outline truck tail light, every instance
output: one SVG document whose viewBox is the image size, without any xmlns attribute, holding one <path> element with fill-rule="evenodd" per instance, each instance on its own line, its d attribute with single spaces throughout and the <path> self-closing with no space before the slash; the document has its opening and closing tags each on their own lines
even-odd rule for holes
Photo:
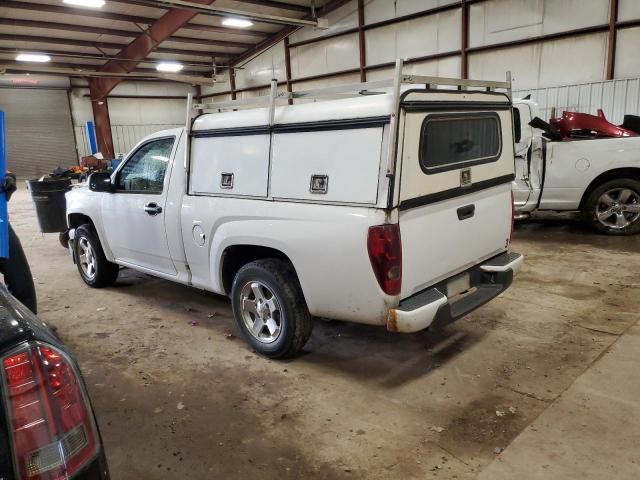
<svg viewBox="0 0 640 480">
<path fill-rule="evenodd" d="M 48 345 L 40 344 L 30 344 L 2 359 L 2 385 L 6 401 L 5 406 L 8 417 L 8 429 L 12 443 L 16 476 L 19 480 L 65 480 L 70 478 L 97 455 L 99 439 L 88 401 L 78 374 L 67 356 L 62 352 Z"/>
<path fill-rule="evenodd" d="M 399 224 L 387 224 L 383 225 L 370 227 L 368 231 L 367 247 L 369 256 L 374 273 L 380 286 L 385 293 L 389 295 L 398 295 L 401 289 L 402 271 L 402 249 Z"/>
</svg>

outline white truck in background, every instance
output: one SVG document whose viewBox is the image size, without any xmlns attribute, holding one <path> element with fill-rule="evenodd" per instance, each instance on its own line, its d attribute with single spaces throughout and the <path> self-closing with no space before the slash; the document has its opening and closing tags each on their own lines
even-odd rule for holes
<svg viewBox="0 0 640 480">
<path fill-rule="evenodd" d="M 567 138 L 551 140 L 557 136 L 544 131 L 550 127 L 546 122 L 540 121 L 537 104 L 530 100 L 514 100 L 516 177 L 513 183 L 514 203 L 517 218 L 525 218 L 533 211 L 579 211 L 584 221 L 600 232 L 613 235 L 627 235 L 640 233 L 640 135 L 620 138 Z M 538 121 L 533 123 L 545 129 L 535 128 L 528 124 L 537 117 Z"/>
<path fill-rule="evenodd" d="M 522 263 L 522 256 L 508 251 L 512 229 L 513 131 L 510 83 L 404 76 L 399 60 L 395 80 L 279 95 L 273 83 L 270 97 L 197 107 L 218 112 L 201 114 L 185 127 L 159 132 L 142 139 L 112 175 L 92 174 L 87 186 L 66 194 L 70 247 L 81 278 L 91 287 L 105 287 L 115 282 L 120 265 L 230 297 L 236 322 L 248 343 L 261 354 L 278 359 L 298 353 L 310 336 L 313 316 L 383 326 L 393 332 L 414 332 L 454 321 L 506 290 Z M 288 98 L 339 97 L 339 99 L 286 106 Z M 241 110 L 256 103 L 267 106 Z"/>
</svg>

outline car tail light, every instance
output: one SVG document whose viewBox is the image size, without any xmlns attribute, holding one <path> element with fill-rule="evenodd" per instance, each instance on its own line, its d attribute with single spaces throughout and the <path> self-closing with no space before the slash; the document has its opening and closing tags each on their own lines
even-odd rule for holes
<svg viewBox="0 0 640 480">
<path fill-rule="evenodd" d="M 388 224 L 384 225 L 369 227 L 367 244 L 369 256 L 374 273 L 380 286 L 385 293 L 389 295 L 398 295 L 401 289 L 402 271 L 402 250 L 399 224 Z"/>
<path fill-rule="evenodd" d="M 511 193 L 510 197 L 511 203 L 511 226 L 508 244 L 510 245 L 512 240 L 514 230 L 515 214 L 514 195 L 512 190 Z"/>
<path fill-rule="evenodd" d="M 30 344 L 2 359 L 2 384 L 6 401 L 5 406 L 8 416 L 8 428 L 12 442 L 16 475 L 21 480 L 61 480 L 70 478 L 96 456 L 98 447 L 98 436 L 88 401 L 78 374 L 68 356 L 53 347 L 42 344 Z"/>
</svg>

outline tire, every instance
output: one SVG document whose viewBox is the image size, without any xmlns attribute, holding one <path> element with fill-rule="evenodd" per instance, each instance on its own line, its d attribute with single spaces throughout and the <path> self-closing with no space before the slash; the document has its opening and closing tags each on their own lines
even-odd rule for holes
<svg viewBox="0 0 640 480">
<path fill-rule="evenodd" d="M 37 314 L 37 299 L 36 292 L 31 272 L 30 267 L 19 239 L 9 223 L 8 229 L 9 233 L 9 258 L 3 261 L 0 267 L 4 277 L 4 281 L 10 293 L 35 314 Z"/>
<path fill-rule="evenodd" d="M 119 266 L 108 261 L 105 256 L 99 240 L 94 228 L 90 225 L 82 225 L 76 229 L 73 244 L 73 249 L 78 271 L 82 279 L 89 287 L 96 288 L 101 288 L 113 285 L 118 276 L 119 270 Z M 89 258 L 89 265 L 84 261 Z"/>
<path fill-rule="evenodd" d="M 279 259 L 263 259 L 246 264 L 238 271 L 233 282 L 231 296 L 233 312 L 237 325 L 245 339 L 255 351 L 269 358 L 280 359 L 291 357 L 299 354 L 310 337 L 313 326 L 313 321 L 307 307 L 295 270 L 291 264 Z M 253 324 L 256 328 L 252 329 Z"/>
<path fill-rule="evenodd" d="M 598 186 L 588 194 L 582 209 L 582 214 L 585 221 L 598 232 L 610 235 L 632 235 L 640 233 L 640 181 L 630 178 L 621 178 L 608 181 Z"/>
<path fill-rule="evenodd" d="M 59 235 L 59 242 L 61 246 L 65 249 L 68 249 L 69 245 L 69 233 L 70 232 L 66 231 L 64 232 L 60 232 Z"/>
</svg>

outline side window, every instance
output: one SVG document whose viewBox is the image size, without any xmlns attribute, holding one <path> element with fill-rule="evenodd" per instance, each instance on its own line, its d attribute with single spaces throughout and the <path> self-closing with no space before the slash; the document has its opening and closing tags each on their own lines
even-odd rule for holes
<svg viewBox="0 0 640 480">
<path fill-rule="evenodd" d="M 126 163 L 118 174 L 117 183 L 117 189 L 126 191 L 158 194 L 163 192 L 163 188 L 164 180 L 170 156 L 175 139 L 172 137 L 151 141 L 145 144 L 136 151 L 132 157 L 128 159 Z"/>
</svg>

